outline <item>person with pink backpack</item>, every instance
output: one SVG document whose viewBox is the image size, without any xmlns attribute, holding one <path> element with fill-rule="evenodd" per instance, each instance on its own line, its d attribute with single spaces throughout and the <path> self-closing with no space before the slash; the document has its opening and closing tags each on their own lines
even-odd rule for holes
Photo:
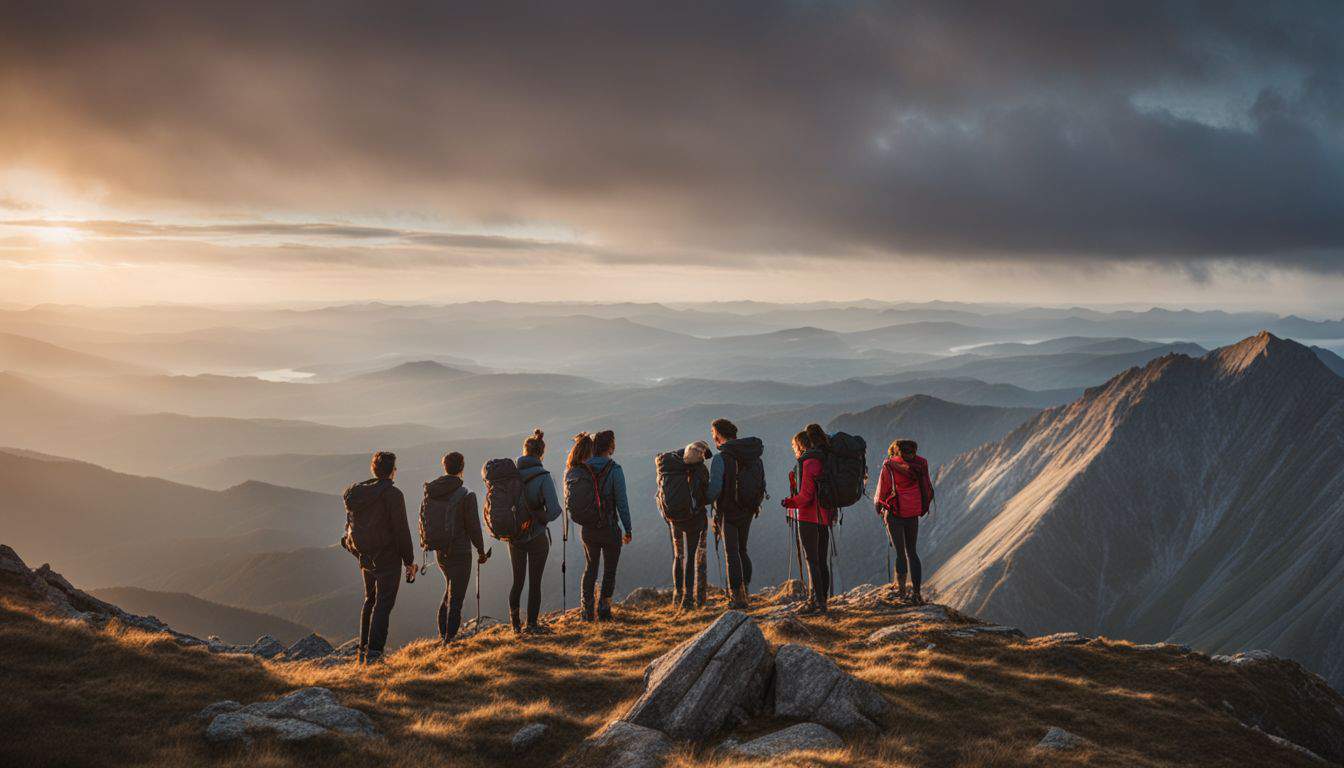
<svg viewBox="0 0 1344 768">
<path fill-rule="evenodd" d="M 914 603 L 921 604 L 922 565 L 917 552 L 919 518 L 928 514 L 934 495 L 927 461 L 917 453 L 918 447 L 914 440 L 896 439 L 889 447 L 889 457 L 883 464 L 875 497 L 875 505 L 887 528 L 890 543 L 897 553 L 896 576 L 900 596 L 905 599 L 907 570 L 911 578 L 913 589 L 909 596 Z"/>
</svg>

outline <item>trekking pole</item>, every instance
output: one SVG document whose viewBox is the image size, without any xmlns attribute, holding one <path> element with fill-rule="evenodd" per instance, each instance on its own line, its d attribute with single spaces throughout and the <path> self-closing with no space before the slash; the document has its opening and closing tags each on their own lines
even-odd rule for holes
<svg viewBox="0 0 1344 768">
<path fill-rule="evenodd" d="M 476 631 L 481 631 L 481 619 L 482 615 L 481 610 L 481 570 L 482 560 L 478 558 L 476 566 L 476 581 L 475 594 L 477 611 L 476 624 Z M 492 553 L 493 547 L 490 547 L 485 554 L 484 559 L 488 561 Z"/>
<path fill-rule="evenodd" d="M 569 519 L 566 511 L 562 511 L 563 522 L 564 528 L 562 536 L 562 563 L 561 567 L 562 581 L 562 611 L 567 609 L 567 544 L 569 532 Z"/>
<path fill-rule="evenodd" d="M 836 527 L 832 525 L 832 534 L 830 538 L 829 557 L 829 568 L 831 576 L 829 587 L 829 592 L 830 596 L 834 596 L 838 579 L 836 573 L 835 562 L 837 551 L 837 545 L 838 531 Z"/>
<path fill-rule="evenodd" d="M 786 554 L 786 580 L 791 581 L 792 579 L 793 563 L 793 558 L 788 558 Z M 790 529 L 792 537 L 793 525 L 792 518 L 788 517 L 786 512 L 786 521 Z"/>
</svg>

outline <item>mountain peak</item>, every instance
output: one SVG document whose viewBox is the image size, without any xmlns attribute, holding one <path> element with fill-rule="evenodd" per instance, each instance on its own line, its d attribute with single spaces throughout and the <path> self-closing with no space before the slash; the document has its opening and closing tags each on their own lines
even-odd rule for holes
<svg viewBox="0 0 1344 768">
<path fill-rule="evenodd" d="M 1260 361 L 1301 361 L 1294 364 L 1322 365 L 1314 353 L 1308 348 L 1296 342 L 1280 338 L 1265 329 L 1257 334 L 1234 344 L 1217 349 L 1209 354 L 1223 373 L 1232 374 L 1245 372 Z"/>
</svg>

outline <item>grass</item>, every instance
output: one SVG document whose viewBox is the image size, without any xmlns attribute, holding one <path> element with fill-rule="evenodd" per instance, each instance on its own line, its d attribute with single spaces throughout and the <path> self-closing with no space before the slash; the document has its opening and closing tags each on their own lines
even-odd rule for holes
<svg viewBox="0 0 1344 768">
<path fill-rule="evenodd" d="M 578 622 L 573 614 L 552 619 L 555 635 L 518 641 L 500 627 L 444 650 L 426 639 L 400 649 L 379 669 L 272 663 L 180 647 L 165 638 L 114 627 L 102 630 L 37 614 L 24 596 L 0 590 L 0 765 L 16 768 L 31 766 L 217 765 L 226 766 L 542 766 L 568 763 L 582 739 L 622 711 L 640 694 L 646 664 L 702 628 L 718 613 L 679 615 L 667 607 L 620 612 L 616 622 L 594 626 Z M 1270 706 L 1248 671 L 1214 664 L 1197 655 L 1135 650 L 1126 643 L 1100 641 L 1078 646 L 1041 646 L 1010 638 L 949 636 L 945 624 L 913 622 L 910 639 L 872 648 L 863 642 L 869 633 L 901 617 L 875 610 L 845 609 L 826 621 L 806 620 L 807 631 L 766 626 L 772 643 L 804 642 L 835 658 L 845 668 L 878 686 L 894 707 L 889 724 L 877 735 L 851 738 L 845 749 L 804 755 L 778 765 L 863 766 L 1174 766 L 1318 765 L 1243 727 L 1227 708 L 1279 707 L 1269 715 L 1311 723 L 1312 711 L 1294 712 L 1286 688 Z M 254 702 L 306 685 L 322 685 L 371 715 L 386 739 L 286 746 L 262 743 L 251 749 L 213 747 L 204 742 L 194 712 L 219 699 Z M 759 761 L 729 759 L 710 745 L 683 745 L 668 759 L 671 767 L 761 765 Z M 1052 724 L 1085 736 L 1098 745 L 1068 753 L 1041 753 L 1032 747 Z M 553 729 L 544 747 L 516 757 L 508 743 L 516 728 L 540 720 Z M 737 735 L 755 736 L 787 723 L 766 719 L 745 725 Z"/>
</svg>

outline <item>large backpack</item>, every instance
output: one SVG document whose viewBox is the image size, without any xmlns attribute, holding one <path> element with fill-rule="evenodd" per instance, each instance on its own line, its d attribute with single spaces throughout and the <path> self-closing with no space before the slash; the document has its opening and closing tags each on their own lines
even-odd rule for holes
<svg viewBox="0 0 1344 768">
<path fill-rule="evenodd" d="M 719 447 L 728 464 L 725 468 L 725 487 L 721 493 L 728 498 L 733 508 L 739 512 L 757 514 L 767 495 L 765 469 L 762 461 L 763 445 L 757 438 L 748 438 L 741 440 L 733 440 Z"/>
<path fill-rule="evenodd" d="M 602 486 L 614 463 L 608 462 L 601 471 L 595 472 L 590 465 L 585 462 L 567 471 L 565 479 L 565 510 L 572 521 L 582 526 L 601 527 L 610 527 L 613 523 L 613 509 L 603 500 Z"/>
<path fill-rule="evenodd" d="M 426 483 L 424 496 L 419 510 L 419 525 L 421 548 L 430 551 L 438 551 L 446 549 L 463 533 L 463 527 L 460 506 L 468 491 L 465 486 L 460 486 L 446 497 L 431 496 L 429 492 L 430 483 Z"/>
<path fill-rule="evenodd" d="M 391 532 L 384 506 L 382 492 L 370 498 L 351 498 L 363 495 L 358 493 L 359 485 L 348 488 L 343 497 L 347 517 L 346 532 L 342 540 L 343 546 L 360 560 L 362 565 L 372 561 L 377 555 L 392 544 Z"/>
<path fill-rule="evenodd" d="M 531 529 L 534 519 L 524 503 L 523 484 L 515 462 L 508 458 L 488 460 L 482 468 L 482 475 L 486 488 L 483 515 L 486 526 L 493 537 L 502 541 L 509 541 L 519 537 Z"/>
<path fill-rule="evenodd" d="M 667 521 L 674 522 L 683 522 L 691 519 L 696 511 L 695 502 L 693 498 L 693 467 L 686 464 L 681 451 L 672 451 L 655 456 L 657 484 L 656 501 L 660 512 Z"/>
<path fill-rule="evenodd" d="M 818 483 L 817 493 L 823 509 L 839 510 L 854 505 L 865 495 L 868 476 L 866 458 L 866 442 L 862 437 L 842 432 L 838 432 L 831 436 L 829 448 L 823 452 L 821 477 Z"/>
</svg>

